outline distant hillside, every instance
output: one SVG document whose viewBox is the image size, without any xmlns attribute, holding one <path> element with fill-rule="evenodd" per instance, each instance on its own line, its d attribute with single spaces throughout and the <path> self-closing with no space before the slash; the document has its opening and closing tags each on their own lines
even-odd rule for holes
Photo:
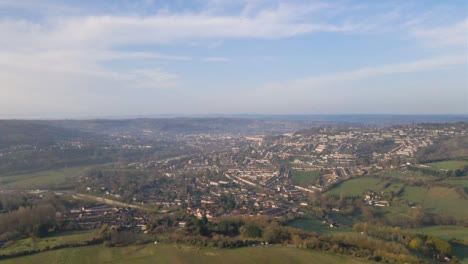
<svg viewBox="0 0 468 264">
<path fill-rule="evenodd" d="M 70 120 L 42 121 L 47 124 L 70 129 L 92 132 L 107 133 L 126 133 L 139 135 L 145 133 L 164 134 L 168 135 L 175 134 L 201 134 L 205 133 L 218 134 L 228 133 L 235 134 L 268 134 L 292 132 L 306 127 L 307 123 L 289 120 L 265 120 L 245 118 L 223 118 L 210 117 L 208 118 L 149 118 L 135 119 L 113 120 Z"/>
<path fill-rule="evenodd" d="M 443 160 L 460 159 L 468 159 L 468 137 L 458 137 L 456 138 L 448 138 L 440 140 L 434 144 L 422 149 L 416 153 L 416 156 L 420 162 L 427 162 Z"/>
<path fill-rule="evenodd" d="M 65 128 L 57 127 L 34 121 L 12 120 L 0 120 L 0 149 L 16 145 L 41 144 L 52 144 L 55 142 L 62 140 L 68 140 L 87 135 L 87 133 L 70 130 Z"/>
</svg>

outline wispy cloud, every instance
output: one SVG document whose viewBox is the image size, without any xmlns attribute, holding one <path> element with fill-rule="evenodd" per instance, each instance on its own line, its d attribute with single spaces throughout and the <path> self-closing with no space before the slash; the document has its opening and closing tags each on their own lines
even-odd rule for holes
<svg viewBox="0 0 468 264">
<path fill-rule="evenodd" d="M 202 59 L 203 61 L 210 62 L 227 62 L 232 60 L 230 58 L 222 57 L 206 57 Z"/>
<path fill-rule="evenodd" d="M 412 36 L 416 37 L 423 40 L 424 44 L 430 46 L 457 46 L 461 47 L 468 48 L 468 19 L 464 20 L 449 26 L 437 27 L 433 28 L 415 29 L 410 32 Z"/>
<path fill-rule="evenodd" d="M 331 85 L 339 83 L 344 83 L 352 81 L 356 81 L 373 77 L 403 73 L 423 72 L 443 69 L 458 65 L 464 65 L 468 64 L 465 53 L 459 55 L 445 56 L 408 62 L 397 64 L 384 65 L 372 67 L 367 67 L 349 71 L 328 74 L 309 77 L 278 83 L 270 83 L 261 89 L 270 92 L 274 89 L 277 90 L 288 86 L 288 92 L 297 90 L 318 89 L 322 89 Z"/>
<path fill-rule="evenodd" d="M 313 21 L 308 19 L 310 15 L 319 10 L 323 6 L 307 5 L 280 4 L 277 7 L 257 10 L 255 14 L 251 15 L 236 14 L 228 15 L 208 14 L 204 12 L 192 13 L 173 13 L 161 12 L 151 16 L 143 16 L 107 15 L 60 17 L 51 18 L 42 23 L 19 20 L 4 20 L 0 22 L 0 33 L 10 36 L 7 40 L 1 41 L 0 45 L 5 46 L 12 41 L 18 44 L 25 40 L 34 39 L 37 46 L 43 48 L 112 47 L 121 45 L 144 44 L 155 44 L 212 39 L 216 40 L 245 38 L 262 39 L 277 39 L 318 32 L 350 32 L 359 30 L 360 26 L 349 22 Z"/>
<path fill-rule="evenodd" d="M 322 4 L 279 4 L 265 7 L 261 5 L 246 4 L 239 14 L 215 14 L 208 10 L 202 10 L 198 12 L 184 12 L 174 13 L 164 9 L 152 15 L 92 15 L 50 16 L 46 19 L 38 21 L 10 18 L 0 19 L 0 35 L 5 36 L 0 39 L 0 65 L 44 72 L 44 71 L 111 78 L 118 80 L 131 80 L 146 87 L 174 87 L 175 75 L 164 71 L 159 66 L 156 72 L 153 65 L 143 70 L 139 68 L 117 72 L 102 65 L 104 61 L 129 60 L 181 61 L 192 60 L 188 56 L 139 51 L 120 51 L 120 47 L 161 44 L 165 45 L 186 43 L 205 42 L 220 44 L 225 39 L 277 39 L 318 32 L 349 32 L 355 30 L 358 26 L 345 23 L 312 22 L 307 19 L 308 16 L 327 6 Z M 13 3 L 0 0 L 0 6 L 23 8 L 39 6 L 26 0 Z M 232 59 L 222 56 L 202 57 L 201 61 L 212 62 L 226 62 Z M 40 5 L 55 6 L 45 2 Z"/>
<path fill-rule="evenodd" d="M 306 77 L 277 82 L 270 82 L 252 87 L 245 93 L 234 92 L 228 96 L 227 102 L 243 102 L 243 110 L 251 112 L 260 109 L 267 113 L 333 113 L 338 114 L 349 113 L 450 113 L 466 111 L 467 103 L 466 99 L 468 95 L 466 91 L 460 90 L 460 86 L 467 85 L 447 80 L 444 84 L 436 83 L 428 83 L 423 80 L 416 80 L 414 84 L 400 84 L 397 79 L 407 77 L 414 73 L 420 73 L 439 72 L 463 65 L 468 66 L 464 53 L 459 55 L 436 57 L 402 63 L 359 68 L 347 71 Z M 399 74 L 390 82 L 375 82 L 376 79 Z M 443 104 L 449 99 L 454 104 L 447 105 Z M 237 107 L 235 103 L 229 106 L 233 109 Z M 400 107 L 400 103 L 405 107 Z"/>
</svg>

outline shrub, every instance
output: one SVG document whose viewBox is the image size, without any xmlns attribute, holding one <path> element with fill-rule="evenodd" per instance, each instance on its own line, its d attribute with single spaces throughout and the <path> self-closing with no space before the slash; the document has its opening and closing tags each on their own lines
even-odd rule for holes
<svg viewBox="0 0 468 264">
<path fill-rule="evenodd" d="M 257 238 L 262 237 L 262 230 L 256 225 L 251 225 L 247 227 L 245 231 L 245 236 L 252 238 Z"/>
</svg>

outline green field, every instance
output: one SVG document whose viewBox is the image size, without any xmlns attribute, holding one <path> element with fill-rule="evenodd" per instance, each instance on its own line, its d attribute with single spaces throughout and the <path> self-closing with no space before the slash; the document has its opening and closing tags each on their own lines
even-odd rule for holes
<svg viewBox="0 0 468 264">
<path fill-rule="evenodd" d="M 445 240 L 449 240 L 453 238 L 467 241 L 468 243 L 468 227 L 449 225 L 442 225 L 440 226 L 431 226 L 427 227 L 417 228 L 408 229 L 408 232 L 409 231 L 421 234 L 425 234 L 435 236 Z"/>
<path fill-rule="evenodd" d="M 342 194 L 345 196 L 360 196 L 364 194 L 368 190 L 372 190 L 376 191 L 380 190 L 384 188 L 385 182 L 380 179 L 376 178 L 368 177 L 358 177 L 360 178 L 351 179 L 342 183 L 330 190 L 325 193 L 329 195 L 339 196 Z"/>
<path fill-rule="evenodd" d="M 452 185 L 455 187 L 461 186 L 465 188 L 468 188 L 468 179 L 466 176 L 462 178 L 456 178 L 446 179 L 439 182 L 444 183 Z"/>
<path fill-rule="evenodd" d="M 50 264 L 57 263 L 71 264 L 78 263 L 82 264 L 105 263 L 137 264 L 148 263 L 260 263 L 315 263 L 319 264 L 336 263 L 367 263 L 361 260 L 356 260 L 346 257 L 338 256 L 315 251 L 294 248 L 282 247 L 254 247 L 231 249 L 200 248 L 187 246 L 167 245 L 159 245 L 147 244 L 149 245 L 134 246 L 115 248 L 109 248 L 101 245 L 71 248 L 49 251 L 37 254 L 0 261 L 0 263 L 22 263 L 26 264 L 31 263 L 46 263 Z"/>
<path fill-rule="evenodd" d="M 17 175 L 5 176 L 0 176 L 0 188 L 7 189 L 19 188 L 20 189 L 47 188 L 49 188 L 65 183 L 70 179 L 78 174 L 84 167 L 69 167 L 71 168 L 56 169 L 37 172 Z"/>
<path fill-rule="evenodd" d="M 452 170 L 461 169 L 465 166 L 468 165 L 468 161 L 464 160 L 449 160 L 451 161 L 446 161 L 434 162 L 425 164 L 437 169 Z"/>
<path fill-rule="evenodd" d="M 413 179 L 417 179 L 423 181 L 433 180 L 437 179 L 437 176 L 425 173 L 423 171 L 419 170 L 396 169 L 392 170 L 379 172 L 382 176 L 391 177 L 391 178 L 404 180 L 409 178 Z"/>
<path fill-rule="evenodd" d="M 456 246 L 454 247 L 453 248 L 453 252 L 458 258 L 460 260 L 460 264 L 468 264 L 468 247 L 466 246 Z"/>
<path fill-rule="evenodd" d="M 404 191 L 401 198 L 409 201 L 414 202 L 420 205 L 427 211 L 431 213 L 442 215 L 449 215 L 461 218 L 468 218 L 468 210 L 465 209 L 468 208 L 468 200 L 464 199 L 452 188 L 442 187 L 436 186 L 429 189 L 426 189 L 422 187 L 407 186 Z"/>
<path fill-rule="evenodd" d="M 288 226 L 308 231 L 315 232 L 321 234 L 325 234 L 329 235 L 338 233 L 347 232 L 352 232 L 352 230 L 348 228 L 330 228 L 328 224 L 325 224 L 319 219 L 315 217 L 312 216 L 296 219 L 292 221 L 288 224 Z"/>
<path fill-rule="evenodd" d="M 301 186 L 306 187 L 310 185 L 314 185 L 319 178 L 321 172 L 317 171 L 304 171 L 292 170 L 291 173 L 291 180 L 292 180 L 294 184 Z"/>
<path fill-rule="evenodd" d="M 4 248 L 0 248 L 0 255 L 6 255 L 33 250 L 43 250 L 49 247 L 55 247 L 61 245 L 69 244 L 74 243 L 80 243 L 89 241 L 96 237 L 97 237 L 94 231 L 85 231 L 81 232 L 75 232 L 63 233 L 59 235 L 42 238 L 34 238 L 36 239 L 29 238 L 16 241 L 12 244 Z"/>
</svg>

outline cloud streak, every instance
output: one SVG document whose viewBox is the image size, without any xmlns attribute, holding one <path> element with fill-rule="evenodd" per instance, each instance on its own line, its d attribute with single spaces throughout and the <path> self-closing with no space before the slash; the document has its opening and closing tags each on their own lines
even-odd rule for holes
<svg viewBox="0 0 468 264">
<path fill-rule="evenodd" d="M 210 62 L 227 62 L 232 60 L 230 58 L 222 57 L 206 57 L 202 59 L 203 61 Z"/>
<path fill-rule="evenodd" d="M 277 83 L 269 83 L 259 90 L 259 92 L 272 93 L 270 92 L 284 90 L 284 87 L 287 87 L 287 92 L 310 90 L 320 90 L 334 85 L 339 84 L 362 80 L 375 77 L 396 74 L 423 72 L 446 69 L 458 65 L 466 65 L 468 64 L 465 53 L 459 55 L 445 56 L 426 59 L 403 63 L 371 67 L 367 67 L 349 71 L 322 75 L 309 77 Z"/>
<path fill-rule="evenodd" d="M 429 28 L 421 29 L 415 29 L 410 32 L 411 35 L 415 37 L 423 40 L 426 45 L 433 46 L 451 46 L 468 48 L 468 18 L 453 25 L 442 27 Z"/>
<path fill-rule="evenodd" d="M 232 16 L 211 16 L 199 14 L 168 15 L 164 14 L 147 17 L 127 16 L 94 16 L 60 19 L 51 24 L 38 24 L 22 21 L 5 21 L 0 24 L 0 33 L 10 36 L 10 40 L 3 40 L 0 44 L 5 47 L 14 48 L 25 40 L 35 40 L 37 46 L 43 48 L 114 47 L 123 45 L 162 44 L 192 40 L 221 39 L 240 39 L 244 38 L 257 39 L 276 39 L 285 38 L 317 32 L 350 32 L 358 30 L 359 26 L 346 23 L 340 24 L 315 23 L 292 21 L 293 17 L 289 14 L 283 14 L 279 9 L 278 11 L 261 13 L 254 17 Z M 11 45 L 11 39 L 16 45 Z"/>
</svg>

